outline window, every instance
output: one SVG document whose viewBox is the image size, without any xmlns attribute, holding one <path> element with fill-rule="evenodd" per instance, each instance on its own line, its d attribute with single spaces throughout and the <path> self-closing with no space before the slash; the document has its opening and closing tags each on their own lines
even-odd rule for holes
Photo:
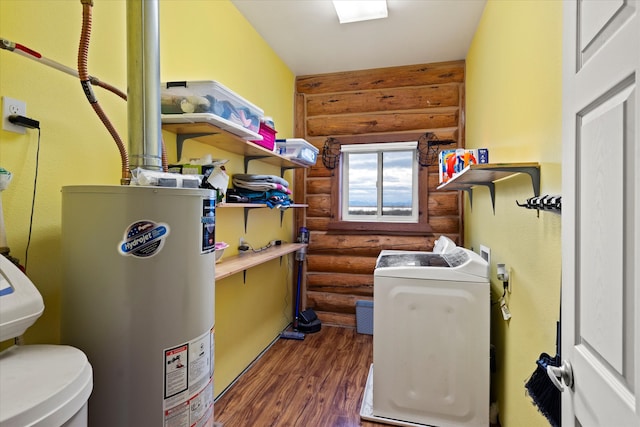
<svg viewBox="0 0 640 427">
<path fill-rule="evenodd" d="M 331 174 L 329 213 L 331 217 L 326 229 L 332 233 L 358 234 L 403 235 L 432 233 L 433 230 L 429 222 L 429 171 L 430 167 L 420 165 L 417 158 L 418 139 L 423 133 L 406 134 L 390 133 L 381 133 L 373 135 L 358 135 L 340 136 L 340 152 L 339 163 Z M 396 175 L 397 156 L 405 162 L 401 168 L 405 174 Z M 368 194 L 373 203 L 358 203 L 368 201 L 358 196 Z M 367 210 L 357 204 L 369 205 Z M 364 167 L 366 159 L 373 161 Z M 364 172 L 369 174 L 359 175 Z"/>
<path fill-rule="evenodd" d="M 419 210 L 418 181 L 418 165 L 416 155 L 417 142 L 380 143 L 343 145 L 341 149 L 343 154 L 342 165 L 342 186 L 341 215 L 342 221 L 417 223 Z"/>
</svg>

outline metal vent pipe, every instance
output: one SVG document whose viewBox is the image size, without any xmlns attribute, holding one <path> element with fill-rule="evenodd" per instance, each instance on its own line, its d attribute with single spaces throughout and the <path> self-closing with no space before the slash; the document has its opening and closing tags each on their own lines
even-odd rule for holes
<svg viewBox="0 0 640 427">
<path fill-rule="evenodd" d="M 160 71 L 159 48 L 159 8 L 157 0 L 127 0 L 126 5 L 127 46 L 128 138 L 130 165 L 131 170 L 140 167 L 151 170 L 162 170 L 162 150 L 160 104 Z"/>
</svg>

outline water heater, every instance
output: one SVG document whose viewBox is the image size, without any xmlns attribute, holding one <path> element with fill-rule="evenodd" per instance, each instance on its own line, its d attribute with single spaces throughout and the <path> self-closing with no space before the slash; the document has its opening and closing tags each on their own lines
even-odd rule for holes
<svg viewBox="0 0 640 427">
<path fill-rule="evenodd" d="M 94 370 L 94 388 L 89 403 L 89 424 L 94 427 L 133 426 L 213 426 L 214 306 L 215 193 L 209 190 L 195 189 L 104 185 L 100 186 L 68 186 L 62 188 L 62 238 L 63 268 L 61 341 L 84 350 Z"/>
</svg>

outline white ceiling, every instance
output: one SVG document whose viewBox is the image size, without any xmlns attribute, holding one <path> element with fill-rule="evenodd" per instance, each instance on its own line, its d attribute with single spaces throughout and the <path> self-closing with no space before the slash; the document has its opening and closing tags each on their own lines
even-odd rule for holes
<svg viewBox="0 0 640 427">
<path fill-rule="evenodd" d="M 388 0 L 388 18 L 347 24 L 340 24 L 330 0 L 231 0 L 241 13 L 288 66 L 296 76 L 447 61 L 465 59 L 468 49 L 487 0 Z"/>
</svg>

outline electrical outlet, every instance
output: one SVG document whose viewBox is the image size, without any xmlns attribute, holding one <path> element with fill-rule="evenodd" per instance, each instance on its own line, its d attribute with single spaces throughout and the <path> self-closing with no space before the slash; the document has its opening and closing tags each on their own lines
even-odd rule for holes
<svg viewBox="0 0 640 427">
<path fill-rule="evenodd" d="M 483 259 L 490 265 L 491 265 L 491 252 L 490 248 L 483 245 L 480 245 L 480 254 Z"/>
<path fill-rule="evenodd" d="M 7 119 L 11 115 L 19 115 L 26 116 L 26 103 L 3 95 L 3 129 L 7 131 L 23 134 L 27 133 L 25 127 L 13 124 Z"/>
</svg>

